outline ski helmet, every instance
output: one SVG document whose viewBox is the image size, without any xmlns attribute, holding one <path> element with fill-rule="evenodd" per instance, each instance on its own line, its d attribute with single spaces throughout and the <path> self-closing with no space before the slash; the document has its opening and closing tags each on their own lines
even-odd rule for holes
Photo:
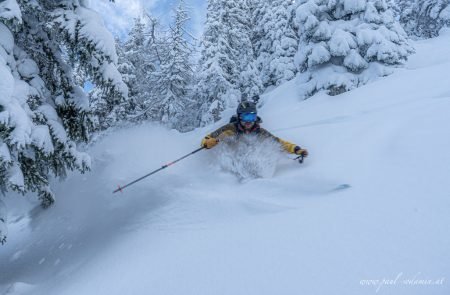
<svg viewBox="0 0 450 295">
<path fill-rule="evenodd" d="M 238 117 L 242 114 L 247 113 L 255 113 L 256 115 L 257 111 L 256 105 L 254 102 L 250 101 L 242 101 L 239 105 L 237 109 L 237 113 Z"/>
<path fill-rule="evenodd" d="M 257 113 L 256 105 L 254 102 L 250 101 L 242 101 L 239 105 L 237 109 L 237 117 L 240 122 L 255 122 L 258 120 Z"/>
</svg>

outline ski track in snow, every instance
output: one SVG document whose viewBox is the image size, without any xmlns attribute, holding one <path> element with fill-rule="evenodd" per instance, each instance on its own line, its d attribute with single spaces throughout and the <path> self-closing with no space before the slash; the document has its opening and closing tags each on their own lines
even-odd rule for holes
<svg viewBox="0 0 450 295">
<path fill-rule="evenodd" d="M 264 96 L 263 126 L 282 138 L 298 143 L 310 150 L 310 157 L 301 165 L 282 155 L 271 177 L 241 180 L 237 176 L 218 167 L 217 154 L 212 151 L 203 151 L 117 194 L 111 194 L 112 190 L 196 148 L 201 138 L 213 128 L 200 129 L 185 135 L 149 124 L 118 131 L 100 140 L 91 150 L 94 160 L 93 171 L 85 175 L 70 175 L 65 183 L 55 184 L 58 200 L 50 210 L 41 210 L 32 198 L 12 195 L 5 199 L 9 212 L 9 241 L 0 250 L 0 294 L 373 294 L 380 287 L 380 294 L 449 294 L 449 283 L 438 286 L 362 286 L 359 282 L 364 279 L 394 279 L 400 272 L 406 278 L 437 279 L 450 276 L 450 230 L 449 137 L 450 86 L 445 78 L 450 60 L 449 32 L 441 37 L 416 43 L 417 51 L 405 69 L 400 69 L 393 75 L 337 97 L 320 94 L 301 103 L 296 102 L 294 81 L 287 83 Z"/>
</svg>

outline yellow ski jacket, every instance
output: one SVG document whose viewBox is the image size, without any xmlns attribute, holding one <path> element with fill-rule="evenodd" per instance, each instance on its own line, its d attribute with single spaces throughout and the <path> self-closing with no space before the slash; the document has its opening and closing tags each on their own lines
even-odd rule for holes
<svg viewBox="0 0 450 295">
<path fill-rule="evenodd" d="M 216 139 L 220 141 L 227 137 L 233 136 L 237 136 L 241 134 L 256 134 L 265 138 L 272 138 L 276 141 L 280 143 L 285 151 L 289 153 L 295 154 L 295 149 L 297 145 L 281 139 L 275 136 L 265 129 L 261 128 L 259 124 L 255 124 L 251 130 L 244 130 L 240 124 L 236 123 L 230 123 L 221 127 L 215 131 L 207 135 L 202 141 L 202 146 L 204 146 L 204 141 L 212 138 Z"/>
</svg>

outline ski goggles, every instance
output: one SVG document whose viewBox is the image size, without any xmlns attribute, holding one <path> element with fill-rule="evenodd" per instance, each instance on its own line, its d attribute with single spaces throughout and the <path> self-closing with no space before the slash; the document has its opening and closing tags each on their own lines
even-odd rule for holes
<svg viewBox="0 0 450 295">
<path fill-rule="evenodd" d="M 241 121 L 246 122 L 256 122 L 257 120 L 257 114 L 255 113 L 244 113 L 240 114 L 240 117 L 239 117 Z"/>
</svg>

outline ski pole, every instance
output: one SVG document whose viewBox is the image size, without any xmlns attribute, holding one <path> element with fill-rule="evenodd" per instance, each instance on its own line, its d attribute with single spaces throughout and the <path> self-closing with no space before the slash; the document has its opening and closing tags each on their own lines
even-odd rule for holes
<svg viewBox="0 0 450 295">
<path fill-rule="evenodd" d="M 178 159 L 167 164 L 162 166 L 162 167 L 151 172 L 127 184 L 121 187 L 120 184 L 117 189 L 113 191 L 113 193 L 120 192 L 124 191 L 122 190 L 140 181 L 147 177 L 152 175 L 176 163 L 200 151 L 204 149 L 206 147 L 202 147 L 198 149 L 197 149 L 190 153 Z"/>
<path fill-rule="evenodd" d="M 298 161 L 301 165 L 304 161 L 304 155 L 301 155 L 297 157 L 292 160 L 298 160 Z"/>
</svg>

